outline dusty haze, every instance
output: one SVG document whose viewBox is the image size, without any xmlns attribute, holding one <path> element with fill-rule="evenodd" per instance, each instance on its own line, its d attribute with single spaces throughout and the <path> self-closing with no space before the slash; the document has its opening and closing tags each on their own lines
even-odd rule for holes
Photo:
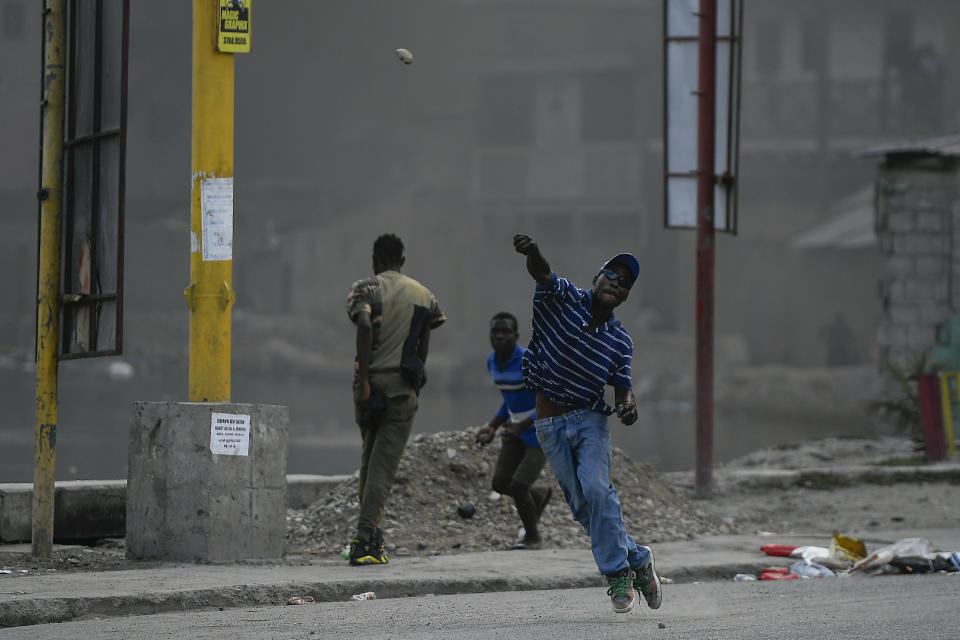
<svg viewBox="0 0 960 640">
<path fill-rule="evenodd" d="M 520 318 L 522 344 L 529 338 L 532 285 L 509 241 L 516 231 L 534 235 L 555 270 L 585 287 L 606 256 L 632 250 L 642 262 L 642 276 L 618 314 L 635 339 L 634 383 L 641 401 L 641 420 L 629 429 L 616 427 L 614 441 L 634 458 L 667 470 L 691 468 L 694 458 L 693 414 L 694 236 L 662 227 L 662 20 L 660 0 L 508 0 L 257 2 L 253 4 L 253 52 L 236 56 L 235 217 L 232 401 L 285 404 L 291 408 L 290 473 L 349 473 L 357 467 L 359 441 L 350 400 L 354 332 L 344 310 L 350 282 L 371 274 L 371 244 L 379 233 L 396 232 L 407 244 L 406 272 L 434 290 L 450 320 L 432 337 L 428 385 L 413 429 L 432 432 L 479 424 L 492 417 L 501 402 L 485 371 L 488 318 L 507 309 Z M 853 154 L 874 144 L 957 131 L 959 108 L 956 29 L 960 6 L 947 0 L 796 2 L 772 0 L 747 4 L 744 31 L 739 235 L 717 237 L 716 457 L 719 462 L 761 446 L 815 436 L 873 433 L 878 428 L 862 408 L 876 390 L 874 345 L 881 261 L 875 244 L 843 248 L 828 235 L 808 249 L 796 241 L 834 217 L 858 208 L 864 230 L 871 231 L 874 163 Z M 125 328 L 123 357 L 61 363 L 56 479 L 125 478 L 129 404 L 132 400 L 187 401 L 188 313 L 182 292 L 189 283 L 191 3 L 167 3 L 160 11 L 131 1 L 127 167 Z M 0 422 L 0 481 L 31 481 L 35 411 L 33 359 L 40 61 L 39 16 L 31 1 L 0 0 L 0 204 L 3 216 L 0 396 L 6 409 Z M 402 65 L 394 52 L 400 46 L 414 52 L 414 64 Z M 129 378 L 115 364 L 121 361 L 133 367 Z"/>
</svg>

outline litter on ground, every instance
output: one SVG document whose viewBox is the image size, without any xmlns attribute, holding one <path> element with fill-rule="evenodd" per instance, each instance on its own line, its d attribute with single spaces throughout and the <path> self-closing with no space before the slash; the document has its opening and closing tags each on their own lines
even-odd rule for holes
<svg viewBox="0 0 960 640">
<path fill-rule="evenodd" d="M 788 580 L 804 578 L 830 577 L 859 574 L 868 575 L 931 573 L 960 573 L 960 552 L 936 550 L 935 546 L 927 539 L 915 537 L 902 539 L 868 553 L 864 541 L 835 532 L 828 546 L 765 544 L 761 546 L 761 551 L 771 557 L 790 557 L 798 560 L 788 567 L 766 567 L 760 572 L 759 580 Z M 733 579 L 745 582 L 745 574 L 739 574 Z"/>
</svg>

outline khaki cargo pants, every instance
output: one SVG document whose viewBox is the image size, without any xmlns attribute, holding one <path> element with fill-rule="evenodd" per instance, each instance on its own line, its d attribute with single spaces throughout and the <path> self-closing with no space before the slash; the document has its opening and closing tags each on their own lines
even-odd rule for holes
<svg viewBox="0 0 960 640">
<path fill-rule="evenodd" d="M 359 473 L 359 492 L 360 512 L 357 524 L 358 536 L 367 540 L 371 539 L 379 524 L 386 500 L 392 487 L 398 466 L 411 432 L 413 420 L 418 408 L 418 396 L 410 386 L 399 374 L 372 374 L 370 386 L 386 395 L 386 408 L 378 424 L 370 428 L 360 428 L 362 438 L 361 461 Z M 355 415 L 359 417 L 360 407 L 356 401 L 358 388 L 354 388 Z"/>
</svg>

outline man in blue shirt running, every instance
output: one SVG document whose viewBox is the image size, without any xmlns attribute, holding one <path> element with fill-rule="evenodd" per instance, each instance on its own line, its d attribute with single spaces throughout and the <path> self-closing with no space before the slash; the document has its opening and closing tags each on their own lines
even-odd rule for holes
<svg viewBox="0 0 960 640">
<path fill-rule="evenodd" d="M 492 481 L 493 491 L 512 497 L 523 525 L 524 537 L 513 547 L 519 549 L 539 548 L 541 542 L 538 527 L 539 518 L 550 499 L 553 490 L 543 487 L 531 487 L 540 474 L 546 460 L 537 440 L 533 422 L 535 418 L 535 394 L 525 388 L 522 375 L 522 361 L 526 350 L 518 345 L 518 324 L 515 316 L 507 312 L 500 312 L 493 316 L 490 325 L 490 340 L 493 350 L 487 360 L 487 367 L 503 398 L 503 403 L 494 417 L 477 432 L 476 441 L 482 446 L 491 442 L 497 429 L 503 427 L 501 434 L 502 442 Z"/>
<path fill-rule="evenodd" d="M 609 477 L 612 453 L 607 418 L 614 410 L 623 424 L 632 425 L 638 418 L 631 380 L 632 340 L 612 310 L 625 301 L 640 272 L 637 258 L 625 252 L 606 261 L 592 280 L 592 290 L 583 290 L 553 272 L 535 242 L 528 235 L 518 234 L 513 237 L 514 250 L 526 256 L 526 268 L 537 284 L 533 301 L 533 334 L 522 364 L 525 385 L 536 392 L 536 433 L 543 450 L 575 518 L 589 534 L 596 564 L 609 583 L 608 594 L 615 612 L 624 613 L 633 609 L 638 589 L 652 609 L 660 608 L 662 596 L 651 548 L 637 544 L 626 531 L 618 495 Z M 614 387 L 615 409 L 606 403 L 604 393 L 607 383 Z"/>
</svg>

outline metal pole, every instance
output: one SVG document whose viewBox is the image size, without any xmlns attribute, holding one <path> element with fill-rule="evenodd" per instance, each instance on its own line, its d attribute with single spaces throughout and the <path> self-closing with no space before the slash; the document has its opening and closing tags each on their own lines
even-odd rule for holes
<svg viewBox="0 0 960 640">
<path fill-rule="evenodd" d="M 231 372 L 231 313 L 234 296 L 232 285 L 232 260 L 203 260 L 201 196 L 202 180 L 209 178 L 228 178 L 233 176 L 234 128 L 234 54 L 217 52 L 215 47 L 219 0 L 194 0 L 193 29 L 192 120 L 192 167 L 191 188 L 192 210 L 191 283 L 185 290 L 190 316 L 189 400 L 196 402 L 228 402 L 230 398 Z"/>
<path fill-rule="evenodd" d="M 716 83 L 716 0 L 700 0 L 698 104 L 697 279 L 696 341 L 696 440 L 697 444 L 696 493 L 700 498 L 712 495 L 713 435 L 714 271 L 715 255 L 714 204 Z"/>
<path fill-rule="evenodd" d="M 66 55 L 66 0 L 47 0 L 43 11 L 42 146 L 41 183 L 39 192 L 40 204 L 40 227 L 38 266 L 36 422 L 35 459 L 32 510 L 32 555 L 48 559 L 52 554 L 55 481 L 55 445 L 56 441 L 61 259 L 61 233 Z"/>
</svg>

